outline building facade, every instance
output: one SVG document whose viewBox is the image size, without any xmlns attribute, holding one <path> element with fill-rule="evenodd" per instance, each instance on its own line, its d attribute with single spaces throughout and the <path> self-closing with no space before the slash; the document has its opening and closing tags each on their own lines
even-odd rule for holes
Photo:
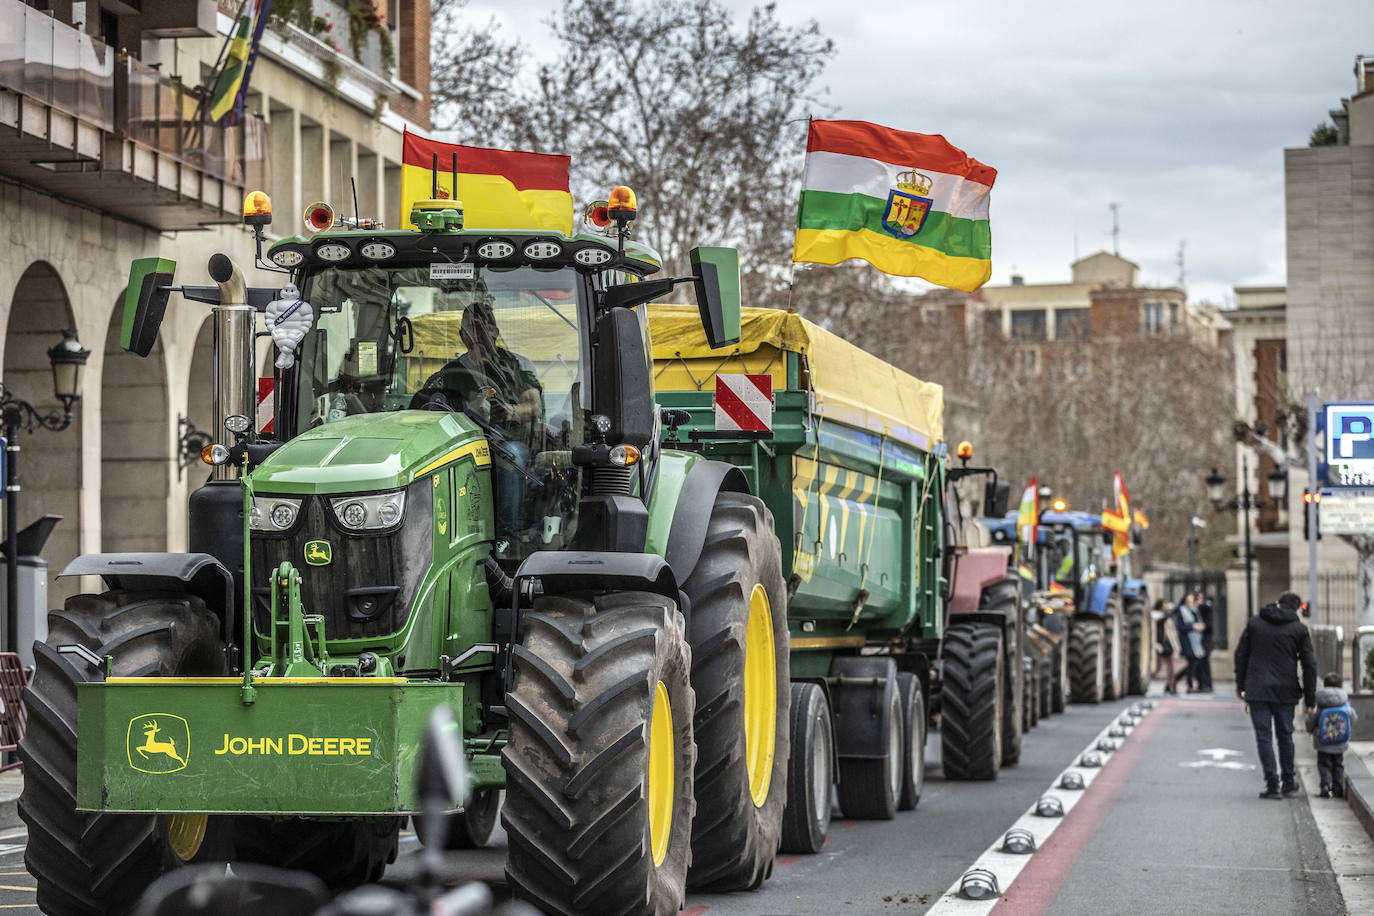
<svg viewBox="0 0 1374 916">
<path fill-rule="evenodd" d="M 187 494 L 206 478 L 203 465 L 182 455 L 181 438 L 188 429 L 209 430 L 213 359 L 208 307 L 173 296 L 158 345 L 146 360 L 124 353 L 119 346 L 122 301 L 131 259 L 153 255 L 177 261 L 177 281 L 205 285 L 207 257 L 223 251 L 244 269 L 249 285 L 278 286 L 280 278 L 254 268 L 253 238 L 240 219 L 245 192 L 265 188 L 275 204 L 270 237 L 295 234 L 306 202 L 322 199 L 351 212 L 355 185 L 359 212 L 394 225 L 399 209 L 402 130 L 429 128 L 429 4 L 423 0 L 381 0 L 365 34 L 351 34 L 344 0 L 314 0 L 266 27 L 240 123 L 227 127 L 204 118 L 205 90 L 244 6 L 239 0 L 51 0 L 0 0 L 0 214 L 11 228 L 0 245 L 0 377 L 7 391 L 45 410 L 55 406 L 47 350 L 70 328 L 90 352 L 83 392 L 69 429 L 22 434 L 20 527 L 47 512 L 64 516 L 43 553 L 53 576 L 81 552 L 185 550 Z M 50 603 L 99 584 L 50 580 Z"/>
</svg>

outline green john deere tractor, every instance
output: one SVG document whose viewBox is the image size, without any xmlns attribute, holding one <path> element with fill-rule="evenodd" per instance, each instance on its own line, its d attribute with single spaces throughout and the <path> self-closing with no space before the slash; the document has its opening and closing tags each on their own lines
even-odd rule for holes
<svg viewBox="0 0 1374 916">
<path fill-rule="evenodd" d="M 658 256 L 627 239 L 633 196 L 622 193 L 606 232 L 464 229 L 460 203 L 420 201 L 405 232 L 309 213 L 325 230 L 272 243 L 265 258 L 288 276 L 283 290 L 251 288 L 224 254 L 209 259 L 214 286 L 172 288 L 174 264 L 154 257 L 133 263 L 123 329 L 124 348 L 148 355 L 171 292 L 213 306 L 216 365 L 212 478 L 191 496 L 188 554 L 95 554 L 75 559 L 64 574 L 102 577 L 108 591 L 73 598 L 52 613 L 29 693 L 22 814 L 30 832 L 26 861 L 42 908 L 51 913 L 122 913 L 160 873 L 190 862 L 239 859 L 310 869 L 338 888 L 377 878 L 396 854 L 399 827 L 417 808 L 414 759 L 428 714 L 441 703 L 455 710 L 477 791 L 452 818 L 450 846 L 482 844 L 493 828 L 501 789 L 510 881 L 518 895 L 553 913 L 677 913 L 688 887 L 754 888 L 768 876 L 779 842 L 790 752 L 787 599 L 771 517 L 734 466 L 661 447 L 643 303 L 691 282 L 710 341 L 722 347 L 740 336 L 738 255 L 731 249 L 695 248 L 692 277 L 656 279 Z M 263 320 L 277 344 L 271 432 L 255 423 L 254 336 Z M 246 221 L 261 227 L 266 198 L 251 198 Z"/>
</svg>

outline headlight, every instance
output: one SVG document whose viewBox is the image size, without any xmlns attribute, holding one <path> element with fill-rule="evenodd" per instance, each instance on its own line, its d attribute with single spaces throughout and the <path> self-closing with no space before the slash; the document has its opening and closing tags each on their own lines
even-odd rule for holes
<svg viewBox="0 0 1374 916">
<path fill-rule="evenodd" d="M 404 489 L 391 492 L 361 496 L 347 496 L 331 498 L 330 502 L 340 523 L 350 530 L 376 530 L 390 528 L 398 524 L 403 517 L 405 501 Z"/>
<path fill-rule="evenodd" d="M 277 496 L 254 496 L 250 511 L 250 529 L 256 531 L 279 532 L 291 527 L 297 519 L 302 499 Z"/>
</svg>

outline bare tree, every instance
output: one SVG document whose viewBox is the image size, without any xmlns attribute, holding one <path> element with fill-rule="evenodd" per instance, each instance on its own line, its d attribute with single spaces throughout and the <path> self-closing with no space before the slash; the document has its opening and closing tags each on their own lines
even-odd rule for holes
<svg viewBox="0 0 1374 916">
<path fill-rule="evenodd" d="M 550 22 L 559 51 L 555 60 L 538 68 L 533 86 L 515 99 L 509 113 L 512 141 L 523 148 L 572 154 L 574 197 L 584 201 L 603 196 L 612 185 L 627 184 L 642 197 L 638 234 L 662 253 L 669 271 L 684 271 L 688 247 L 697 242 L 739 245 L 748 269 L 785 264 L 793 230 L 805 143 L 805 118 L 820 92 L 816 84 L 833 48 L 813 20 L 795 27 L 779 21 L 773 3 L 755 8 L 739 23 L 719 0 L 568 0 Z"/>
<path fill-rule="evenodd" d="M 505 42 L 499 33 L 499 25 L 493 18 L 480 27 L 469 22 L 464 12 L 470 0 L 433 0 L 432 11 L 431 88 L 434 126 L 459 142 L 483 146 L 501 146 L 507 142 L 511 132 L 510 119 L 514 106 L 514 88 L 525 61 L 524 47 L 517 41 Z"/>
</svg>

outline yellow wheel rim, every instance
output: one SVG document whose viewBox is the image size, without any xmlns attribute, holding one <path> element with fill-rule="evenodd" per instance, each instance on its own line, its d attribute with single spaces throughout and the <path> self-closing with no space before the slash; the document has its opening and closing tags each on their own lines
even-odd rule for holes
<svg viewBox="0 0 1374 916">
<path fill-rule="evenodd" d="M 168 842 L 172 852 L 183 862 L 190 862 L 200 850 L 206 834 L 208 815 L 203 814 L 177 814 L 168 816 L 167 821 Z"/>
<path fill-rule="evenodd" d="M 746 744 L 746 764 L 752 801 L 756 807 L 762 807 L 768 796 L 775 750 L 776 706 L 776 662 L 770 602 L 762 585 L 756 583 L 751 594 L 746 638 L 744 684 L 745 693 L 744 716 Z"/>
<path fill-rule="evenodd" d="M 651 848 L 654 866 L 660 866 L 666 857 L 671 831 L 675 784 L 675 746 L 672 710 L 667 689 L 662 681 L 656 683 L 650 729 L 650 740 L 648 766 L 648 805 Z"/>
</svg>

